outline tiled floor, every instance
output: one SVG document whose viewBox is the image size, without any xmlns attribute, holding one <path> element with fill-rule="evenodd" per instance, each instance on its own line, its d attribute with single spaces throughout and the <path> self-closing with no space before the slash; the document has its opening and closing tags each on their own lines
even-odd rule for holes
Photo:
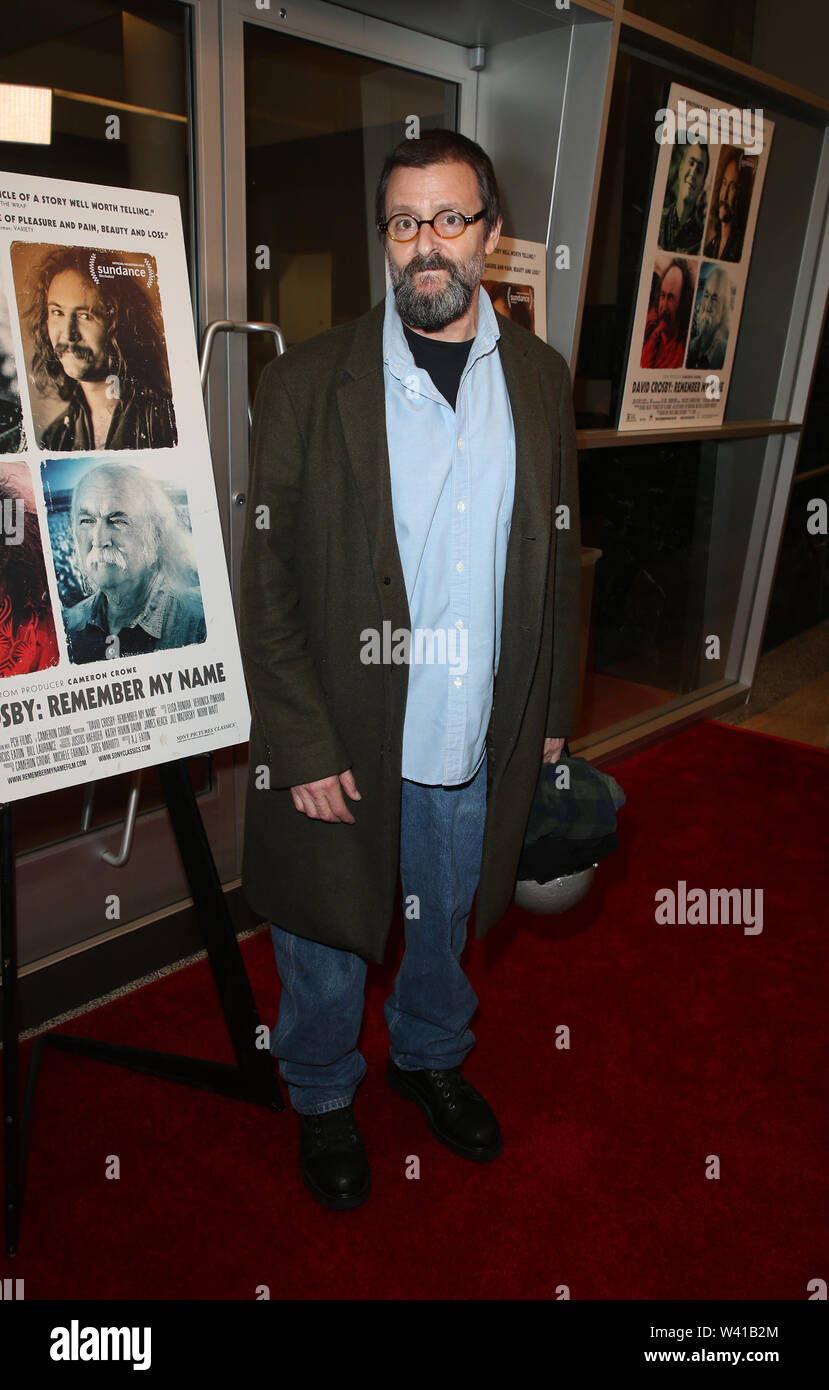
<svg viewBox="0 0 829 1390">
<path fill-rule="evenodd" d="M 824 676 L 808 684 L 767 711 L 745 721 L 743 727 L 823 748 L 829 748 L 829 671 Z"/>
<path fill-rule="evenodd" d="M 759 662 L 750 700 L 745 704 L 718 717 L 719 722 L 741 725 L 750 729 L 822 748 L 829 748 L 829 621 L 825 621 L 765 654 Z"/>
<path fill-rule="evenodd" d="M 829 619 L 761 656 L 749 701 L 716 717 L 718 722 L 742 726 L 820 748 L 829 748 Z M 585 675 L 573 739 L 577 739 L 675 700 L 678 692 L 637 683 L 588 670 Z"/>
</svg>

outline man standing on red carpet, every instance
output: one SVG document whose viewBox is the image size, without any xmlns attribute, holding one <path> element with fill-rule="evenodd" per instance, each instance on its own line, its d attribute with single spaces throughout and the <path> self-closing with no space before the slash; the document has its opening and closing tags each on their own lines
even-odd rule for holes
<svg viewBox="0 0 829 1390">
<path fill-rule="evenodd" d="M 576 696 L 580 562 L 577 460 L 568 368 L 561 356 L 525 329 L 496 314 L 480 282 L 502 226 L 492 162 L 477 143 L 440 129 L 401 143 L 385 161 L 377 188 L 376 218 L 392 282 L 386 298 L 361 318 L 293 347 L 264 371 L 256 399 L 241 591 L 241 644 L 253 707 L 243 880 L 250 905 L 270 921 L 282 991 L 271 1047 L 300 1123 L 300 1171 L 307 1188 L 329 1210 L 356 1207 L 369 1193 L 371 1172 L 351 1104 L 367 1066 L 358 1048 L 368 961 L 383 962 L 400 873 L 406 950 L 385 1010 L 390 1042 L 386 1079 L 394 1092 L 419 1106 L 433 1135 L 456 1155 L 476 1162 L 494 1159 L 503 1149 L 499 1124 L 488 1103 L 460 1071 L 475 1038 L 468 1026 L 478 1002 L 460 964 L 476 887 L 476 936 L 482 938 L 510 903 L 540 763 L 557 761 L 572 723 Z"/>
</svg>

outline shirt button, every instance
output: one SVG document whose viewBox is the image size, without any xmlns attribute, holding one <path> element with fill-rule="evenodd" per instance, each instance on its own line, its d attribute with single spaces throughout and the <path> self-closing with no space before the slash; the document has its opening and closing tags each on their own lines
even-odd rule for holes
<svg viewBox="0 0 829 1390">
<path fill-rule="evenodd" d="M 458 619 L 455 624 L 456 628 L 461 629 L 463 628 L 463 620 L 459 619 Z"/>
<path fill-rule="evenodd" d="M 463 450 L 464 446 L 464 441 L 461 437 L 457 442 L 457 446 L 459 450 Z"/>
<path fill-rule="evenodd" d="M 454 683 L 455 687 L 460 688 L 462 683 L 460 678 L 455 678 Z"/>
<path fill-rule="evenodd" d="M 456 505 L 459 512 L 463 512 L 465 509 L 465 505 L 463 501 L 459 501 Z"/>
<path fill-rule="evenodd" d="M 463 571 L 463 563 L 459 561 L 456 566 L 456 569 L 459 573 Z"/>
</svg>

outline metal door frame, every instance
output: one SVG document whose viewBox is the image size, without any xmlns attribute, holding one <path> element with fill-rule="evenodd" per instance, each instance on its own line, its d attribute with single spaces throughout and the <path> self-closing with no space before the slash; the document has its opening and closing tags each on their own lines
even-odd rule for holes
<svg viewBox="0 0 829 1390">
<path fill-rule="evenodd" d="M 289 0 L 286 6 L 253 0 L 221 0 L 221 55 L 223 178 L 223 221 L 221 242 L 224 252 L 226 296 L 220 317 L 236 320 L 247 318 L 247 288 L 243 25 L 251 24 L 374 59 L 455 84 L 459 87 L 458 131 L 472 138 L 476 135 L 478 76 L 469 66 L 469 49 L 390 23 L 370 18 L 320 0 Z M 226 494 L 230 552 L 229 560 L 235 611 L 238 620 L 239 576 L 244 510 L 231 504 L 233 494 L 247 492 L 249 431 L 248 427 L 247 342 L 240 337 L 229 337 L 220 358 L 223 374 L 210 401 L 214 464 L 219 464 L 219 441 L 223 440 L 226 452 L 220 468 L 227 480 Z M 236 759 L 236 828 L 241 843 L 247 772 L 244 757 Z"/>
</svg>

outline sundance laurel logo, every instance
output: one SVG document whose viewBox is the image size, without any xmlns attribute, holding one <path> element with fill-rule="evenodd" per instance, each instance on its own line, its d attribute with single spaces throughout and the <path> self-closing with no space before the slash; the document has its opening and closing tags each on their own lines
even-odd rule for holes
<svg viewBox="0 0 829 1390">
<path fill-rule="evenodd" d="M 97 286 L 101 282 L 121 278 L 145 279 L 148 288 L 153 285 L 155 278 L 155 271 L 152 259 L 147 255 L 138 260 L 117 258 L 110 256 L 102 257 L 100 253 L 93 251 L 89 258 L 89 269 L 92 280 Z"/>
<path fill-rule="evenodd" d="M 131 1362 L 134 1370 L 148 1370 L 151 1365 L 151 1328 L 121 1328 L 81 1326 L 77 1320 L 72 1320 L 68 1328 L 61 1326 L 52 1329 L 51 1336 L 50 1358 L 54 1361 L 80 1361 L 84 1362 L 113 1361 Z"/>
<path fill-rule="evenodd" d="M 655 901 L 660 904 L 655 911 L 655 921 L 660 924 L 714 925 L 719 924 L 742 924 L 744 935 L 758 935 L 763 931 L 763 889 L 710 889 L 694 888 L 686 890 L 686 880 L 679 880 L 675 891 L 670 888 L 660 888 L 655 894 Z"/>
</svg>

